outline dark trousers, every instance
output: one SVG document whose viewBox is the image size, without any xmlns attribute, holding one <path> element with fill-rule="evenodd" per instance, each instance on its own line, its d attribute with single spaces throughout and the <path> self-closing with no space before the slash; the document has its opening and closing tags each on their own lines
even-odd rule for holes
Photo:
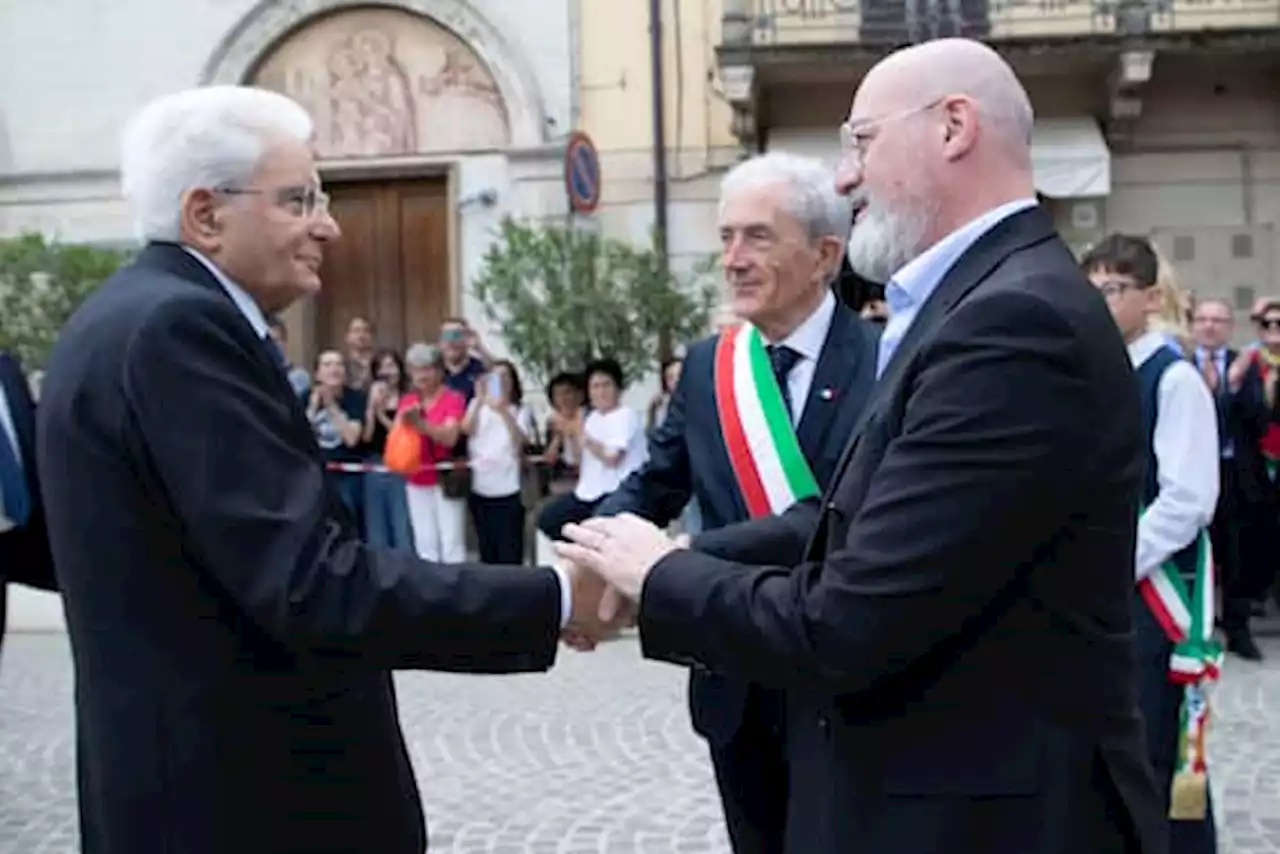
<svg viewBox="0 0 1280 854">
<path fill-rule="evenodd" d="M 1237 532 L 1238 552 L 1238 566 L 1223 568 L 1224 628 L 1230 628 L 1238 610 L 1247 619 L 1252 602 L 1264 600 L 1275 578 L 1276 557 L 1280 552 L 1280 522 L 1276 504 L 1269 500 L 1264 503 L 1247 504 L 1240 502 L 1238 510 L 1232 514 Z M 1218 551 L 1215 540 L 1215 556 Z"/>
<path fill-rule="evenodd" d="M 1148 754 L 1162 798 L 1162 808 L 1168 810 L 1173 776 L 1177 766 L 1179 735 L 1179 712 L 1185 689 L 1169 680 L 1169 661 L 1173 646 L 1138 593 L 1133 596 L 1135 636 L 1138 658 L 1138 682 L 1139 704 L 1144 720 Z M 1169 854 L 1216 854 L 1216 832 L 1212 799 L 1209 795 L 1206 817 L 1200 821 L 1169 820 Z"/>
<path fill-rule="evenodd" d="M 325 476 L 329 483 L 330 487 L 350 514 L 357 531 L 363 531 L 363 506 L 364 502 L 363 475 L 359 473 L 341 472 L 326 472 Z"/>
<path fill-rule="evenodd" d="M 1249 586 L 1245 571 L 1246 562 L 1244 552 L 1247 516 L 1239 489 L 1239 481 L 1232 460 L 1224 460 L 1221 465 L 1220 494 L 1210 529 L 1214 561 L 1222 591 L 1223 608 L 1222 615 L 1224 629 L 1229 632 L 1247 627 L 1253 601 L 1256 597 L 1249 594 Z"/>
<path fill-rule="evenodd" d="M 469 499 L 469 506 L 475 530 L 480 560 L 484 564 L 522 564 L 524 557 L 525 512 L 521 494 L 517 492 L 509 496 L 489 497 L 472 494 Z"/>
<path fill-rule="evenodd" d="M 537 521 L 538 529 L 551 540 L 562 540 L 561 531 L 564 525 L 571 523 L 581 523 L 592 516 L 595 509 L 603 499 L 603 496 L 595 501 L 585 502 L 579 499 L 571 492 L 558 496 L 543 507 Z"/>
<path fill-rule="evenodd" d="M 784 854 L 789 784 L 782 726 L 782 711 L 780 695 L 762 691 L 752 686 L 738 731 L 725 745 L 711 744 L 710 753 L 734 854 Z"/>
</svg>

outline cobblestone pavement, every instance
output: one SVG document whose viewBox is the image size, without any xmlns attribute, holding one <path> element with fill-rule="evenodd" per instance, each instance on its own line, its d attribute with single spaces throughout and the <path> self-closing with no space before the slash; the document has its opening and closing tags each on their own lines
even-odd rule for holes
<svg viewBox="0 0 1280 854">
<path fill-rule="evenodd" d="M 688 728 L 682 670 L 640 661 L 634 639 L 623 639 L 589 655 L 565 653 L 549 676 L 487 677 L 410 673 L 398 677 L 401 712 L 427 807 L 432 852 L 539 854 L 728 852 L 728 848 L 703 745 Z M 58 635 L 15 635 L 6 638 L 0 676 L 0 854 L 66 854 L 76 851 L 70 663 L 65 639 Z M 1280 649 L 1280 637 L 1263 643 L 1270 659 L 1261 666 L 1231 660 L 1218 696 L 1213 748 L 1222 854 L 1280 851 Z"/>
</svg>

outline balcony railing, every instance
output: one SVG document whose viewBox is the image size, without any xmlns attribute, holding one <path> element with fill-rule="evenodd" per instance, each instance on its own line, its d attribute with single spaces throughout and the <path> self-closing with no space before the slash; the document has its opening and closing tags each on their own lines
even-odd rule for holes
<svg viewBox="0 0 1280 854">
<path fill-rule="evenodd" d="M 750 0 L 751 42 L 758 45 L 851 44 L 887 46 L 957 35 L 996 41 L 1011 39 L 1047 39 L 1099 35 L 1138 35 L 1280 28 L 1280 0 Z"/>
</svg>

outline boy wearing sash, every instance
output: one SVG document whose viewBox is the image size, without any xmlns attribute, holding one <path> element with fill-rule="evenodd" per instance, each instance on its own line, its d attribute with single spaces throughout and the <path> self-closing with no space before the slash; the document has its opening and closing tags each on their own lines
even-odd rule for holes
<svg viewBox="0 0 1280 854">
<path fill-rule="evenodd" d="M 1146 321 L 1158 309 L 1157 258 L 1145 238 L 1112 234 L 1092 249 L 1081 262 L 1085 272 L 1103 294 L 1128 346 L 1140 393 L 1146 433 L 1145 477 L 1135 559 L 1134 631 L 1136 636 L 1138 693 L 1146 731 L 1149 758 L 1168 804 L 1171 854 L 1214 854 L 1216 838 L 1205 763 L 1204 741 L 1208 715 L 1206 688 L 1217 678 L 1222 650 L 1212 635 L 1214 620 L 1214 573 L 1208 534 L 1219 492 L 1217 417 L 1212 397 L 1194 366 L 1179 356 Z"/>
</svg>

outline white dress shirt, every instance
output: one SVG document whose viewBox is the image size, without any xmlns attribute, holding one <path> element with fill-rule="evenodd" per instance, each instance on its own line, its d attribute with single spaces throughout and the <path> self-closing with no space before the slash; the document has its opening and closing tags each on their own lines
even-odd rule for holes
<svg viewBox="0 0 1280 854">
<path fill-rule="evenodd" d="M 1217 418 L 1214 402 L 1202 378 L 1190 362 L 1180 361 L 1171 365 L 1162 375 L 1157 389 L 1158 411 L 1153 440 L 1153 452 L 1157 462 L 1158 494 L 1139 520 L 1134 574 L 1139 581 L 1152 573 L 1167 559 L 1193 542 L 1199 532 L 1210 524 L 1216 507 L 1220 487 Z M 1147 332 L 1130 344 L 1128 350 L 1135 370 L 1167 344 L 1159 332 Z"/>
<path fill-rule="evenodd" d="M 0 386 L 0 441 L 9 442 L 20 465 L 25 465 L 17 439 L 17 434 L 6 392 Z M 15 527 L 13 520 L 6 515 L 2 494 L 0 494 L 0 533 L 6 532 Z"/>
<path fill-rule="evenodd" d="M 819 357 L 827 339 L 836 308 L 836 298 L 829 289 L 819 307 L 787 336 L 780 341 L 774 342 L 762 337 L 766 345 L 785 346 L 797 353 L 799 357 L 788 374 L 787 382 L 791 405 L 793 427 L 799 424 L 811 389 Z"/>
<path fill-rule="evenodd" d="M 1207 359 L 1212 357 L 1218 378 L 1218 389 L 1209 391 L 1215 398 L 1215 408 L 1219 405 L 1220 397 L 1226 390 L 1228 384 L 1227 380 L 1230 364 L 1228 357 L 1228 348 L 1224 346 L 1216 349 L 1212 354 L 1204 346 L 1198 346 L 1195 351 L 1195 361 L 1198 368 L 1203 371 Z M 1234 455 L 1233 445 L 1229 437 L 1225 438 L 1219 435 L 1222 459 L 1231 459 Z"/>
<path fill-rule="evenodd" d="M 182 247 L 205 266 L 228 294 L 259 338 L 264 340 L 268 338 L 269 328 L 263 311 L 246 291 L 228 278 L 224 272 L 199 252 L 189 247 Z M 567 571 L 558 566 L 552 566 L 559 584 L 561 607 L 561 629 L 566 626 L 571 615 L 572 607 L 572 586 Z M 274 346 L 274 342 L 268 341 L 267 344 Z"/>
</svg>

